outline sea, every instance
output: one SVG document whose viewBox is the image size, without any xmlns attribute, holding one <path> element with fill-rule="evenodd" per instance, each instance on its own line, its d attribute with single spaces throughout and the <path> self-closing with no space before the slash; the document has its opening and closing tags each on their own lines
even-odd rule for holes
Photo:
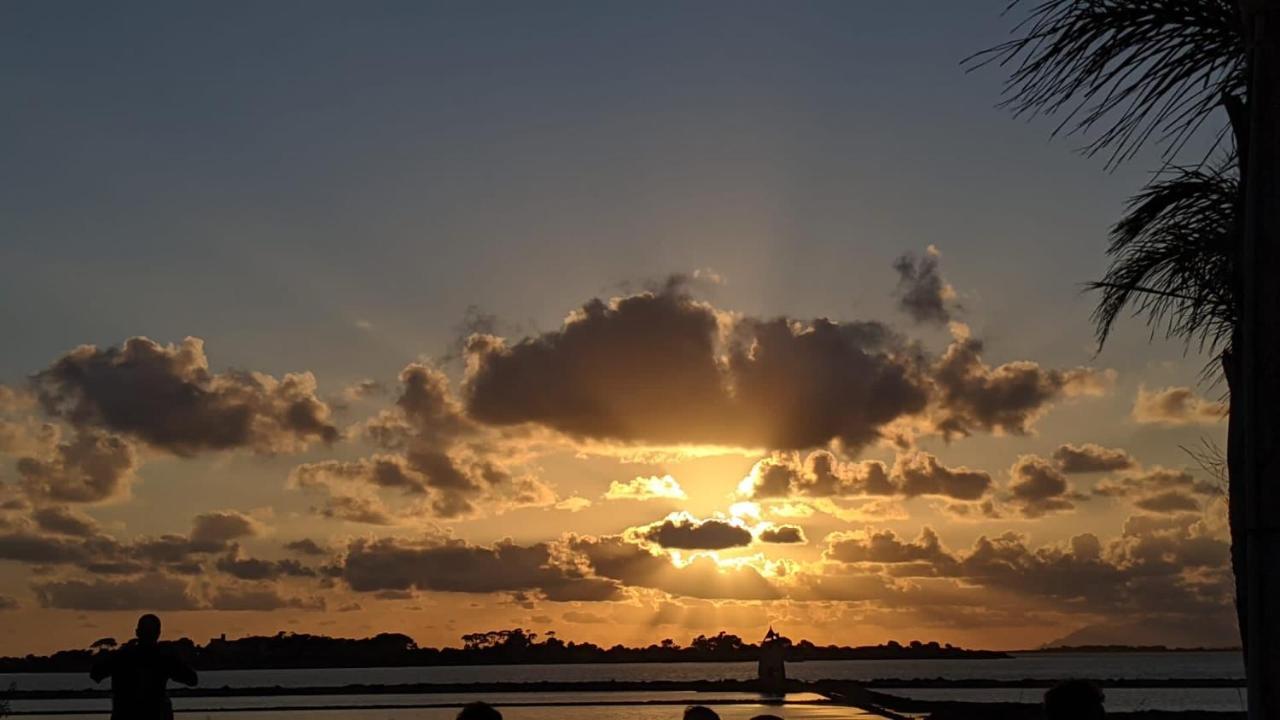
<svg viewBox="0 0 1280 720">
<path fill-rule="evenodd" d="M 820 698 L 810 694 L 788 695 L 781 704 L 761 704 L 759 696 L 743 693 L 651 692 L 559 692 L 555 693 L 319 695 L 291 696 L 191 697 L 174 699 L 176 715 L 186 720 L 452 720 L 460 705 L 480 699 L 502 707 L 504 717 L 514 720 L 587 720 L 595 717 L 622 720 L 665 720 L 678 717 L 686 704 L 712 704 L 724 720 L 744 720 L 764 712 L 791 720 L 828 720 L 863 717 L 854 709 L 817 704 Z M 1183 688 L 1106 688 L 1107 711 L 1162 710 L 1244 711 L 1244 688 L 1195 688 L 1195 680 L 1243 679 L 1244 669 L 1239 652 L 1180 652 L 1176 653 L 1020 653 L 1006 659 L 934 660 L 854 660 L 787 663 L 788 676 L 802 680 L 857 680 L 874 689 L 878 681 L 921 679 L 968 680 L 1059 680 L 1067 678 L 1188 681 Z M 733 663 L 655 663 L 252 670 L 207 671 L 200 674 L 201 688 L 326 687 L 428 683 L 619 681 L 682 681 L 754 678 L 755 662 Z M 1044 688 L 885 688 L 882 692 L 925 700 L 1039 702 Z M 77 718 L 105 715 L 110 705 L 105 698 L 12 700 L 10 710 L 14 715 Z M 39 674 L 0 674 L 0 689 L 11 686 L 25 690 L 75 690 L 95 687 L 84 673 L 43 673 Z"/>
</svg>

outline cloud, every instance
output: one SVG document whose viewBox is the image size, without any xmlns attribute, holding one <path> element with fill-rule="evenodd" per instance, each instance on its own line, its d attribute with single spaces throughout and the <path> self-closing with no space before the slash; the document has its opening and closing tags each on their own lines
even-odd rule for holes
<svg viewBox="0 0 1280 720">
<path fill-rule="evenodd" d="M 828 560 L 859 565 L 881 563 L 886 569 L 880 584 L 896 592 L 903 590 L 900 578 L 941 578 L 985 588 L 982 602 L 991 605 L 1006 601 L 1009 596 L 1046 603 L 1045 608 L 1096 615 L 1179 613 L 1187 618 L 1223 610 L 1231 604 L 1232 586 L 1227 565 L 1227 545 L 1218 532 L 1190 514 L 1172 520 L 1140 515 L 1126 523 L 1124 535 L 1105 543 L 1091 533 L 1079 534 L 1062 543 L 1030 549 L 1024 536 L 1012 532 L 978 538 L 967 552 L 953 553 L 945 549 L 930 530 L 922 530 L 920 538 L 908 544 L 888 530 L 860 535 L 833 534 L 823 557 Z M 864 573 L 860 593 L 877 587 Z M 831 579 L 827 581 L 828 596 L 835 592 Z M 848 573 L 836 567 L 834 574 L 840 578 Z"/>
<path fill-rule="evenodd" d="M 558 510 L 563 510 L 571 512 L 579 512 L 592 506 L 592 502 L 587 498 L 579 496 L 572 496 L 555 503 L 554 508 Z"/>
<path fill-rule="evenodd" d="M 81 540 L 40 535 L 20 530 L 0 535 L 0 559 L 31 564 L 51 565 L 88 562 L 93 556 L 93 550 Z"/>
<path fill-rule="evenodd" d="M 969 469 L 964 467 L 950 468 L 942 465 L 934 455 L 918 451 L 900 454 L 895 461 L 892 474 L 899 481 L 902 494 L 910 497 L 924 495 L 944 496 L 960 500 L 978 500 L 993 486 L 989 473 Z"/>
<path fill-rule="evenodd" d="M 1107 448 L 1093 443 L 1087 443 L 1082 445 L 1065 444 L 1058 447 L 1053 453 L 1052 457 L 1061 472 L 1071 474 L 1105 472 L 1129 469 L 1137 465 L 1124 449 Z"/>
<path fill-rule="evenodd" d="M 209 605 L 213 610 L 230 611 L 268 611 L 288 608 L 306 610 L 325 610 L 324 599 L 318 596 L 310 598 L 286 597 L 275 587 L 247 586 L 217 587 L 209 599 Z"/>
<path fill-rule="evenodd" d="M 464 386 L 467 408 L 475 419 L 494 425 L 536 423 L 578 438 L 661 445 L 706 444 L 746 447 L 801 448 L 823 445 L 834 439 L 856 448 L 876 439 L 883 424 L 924 407 L 925 393 L 908 357 L 899 354 L 900 341 L 892 331 L 879 323 L 838 323 L 821 319 L 810 322 L 733 318 L 691 298 L 678 283 L 660 290 L 603 301 L 594 299 L 572 313 L 560 329 L 511 344 L 490 335 L 473 335 L 467 345 L 468 370 Z"/>
<path fill-rule="evenodd" d="M 200 605 L 191 594 L 185 581 L 160 574 L 150 574 L 134 578 L 115 580 L 98 579 L 88 582 L 81 580 L 54 581 L 34 584 L 33 587 L 41 607 L 48 608 L 91 611 L 143 611 L 172 611 L 197 609 Z"/>
<path fill-rule="evenodd" d="M 414 362 L 400 372 L 401 390 L 394 409 L 384 411 L 365 424 L 365 436 L 388 452 L 350 461 L 328 460 L 300 465 L 291 472 L 289 485 L 327 497 L 317 513 L 348 521 L 382 525 L 398 524 L 424 515 L 453 520 L 478 513 L 482 507 L 496 511 L 525 506 L 550 506 L 556 502 L 555 492 L 533 476 L 515 476 L 502 461 L 503 447 L 490 431 L 471 421 L 451 394 L 447 377 L 438 369 Z M 396 502 L 394 511 L 381 499 L 380 491 L 396 492 L 410 502 Z"/>
<path fill-rule="evenodd" d="M 1200 501 L 1188 494 L 1174 490 L 1168 490 L 1134 500 L 1134 505 L 1140 509 L 1159 513 L 1194 512 L 1199 510 L 1201 506 Z"/>
<path fill-rule="evenodd" d="M 217 570 L 242 580 L 273 580 L 282 577 L 314 577 L 318 575 L 315 569 L 305 566 L 292 559 L 276 561 L 242 557 L 239 545 L 231 547 L 225 555 L 219 558 L 215 564 Z"/>
<path fill-rule="evenodd" d="M 629 481 L 614 480 L 603 497 L 610 500 L 641 500 L 664 499 L 685 500 L 687 496 L 675 478 L 670 475 L 644 477 L 638 476 Z"/>
<path fill-rule="evenodd" d="M 941 278 L 938 267 L 940 252 L 931 245 L 925 255 L 918 258 L 912 253 L 906 253 L 895 260 L 893 266 L 899 277 L 896 293 L 899 308 L 915 321 L 921 323 L 945 324 L 951 320 L 950 304 L 955 299 L 955 290 Z"/>
<path fill-rule="evenodd" d="M 618 535 L 600 538 L 576 537 L 570 539 L 569 548 L 582 555 L 596 575 L 615 580 L 628 586 L 658 589 L 672 595 L 712 599 L 768 600 L 780 598 L 783 594 L 750 565 L 720 566 L 713 558 L 695 555 L 687 564 L 676 566 L 667 555 L 633 543 Z"/>
<path fill-rule="evenodd" d="M 131 444 L 122 438 L 89 429 L 78 431 L 73 440 L 65 443 L 58 443 L 48 457 L 21 457 L 16 465 L 21 484 L 29 496 L 61 502 L 98 502 L 121 496 L 127 492 L 138 464 L 137 454 Z"/>
<path fill-rule="evenodd" d="M 354 591 L 365 592 L 414 589 L 439 592 L 484 593 L 522 591 L 540 591 L 547 599 L 555 601 L 616 599 L 619 595 L 617 584 L 608 580 L 586 576 L 577 566 L 557 564 L 550 545 L 544 543 L 522 546 L 506 541 L 490 546 L 471 545 L 462 541 L 433 538 L 416 541 L 387 538 L 378 540 L 356 540 L 351 543 L 343 563 L 343 578 Z"/>
<path fill-rule="evenodd" d="M 1063 474 L 1046 460 L 1034 455 L 1023 455 L 1018 458 L 1010 469 L 1012 501 L 1024 517 L 1037 518 L 1055 512 L 1073 509 L 1074 505 L 1068 498 L 1070 491 L 1070 486 Z"/>
<path fill-rule="evenodd" d="M 801 463 L 798 453 L 776 453 L 757 462 L 740 485 L 739 492 L 751 498 L 784 498 L 797 495 L 812 497 L 837 497 L 886 496 L 898 493 L 899 489 L 891 480 L 886 466 L 879 461 L 841 462 L 829 451 L 814 451 Z"/>
<path fill-rule="evenodd" d="M 1128 498 L 1136 508 L 1159 513 L 1176 513 L 1201 509 L 1205 499 L 1220 495 L 1222 490 L 1212 483 L 1199 480 L 1189 472 L 1156 467 L 1147 470 L 1104 480 L 1095 485 L 1093 492 L 1097 496 Z"/>
<path fill-rule="evenodd" d="M 904 542 L 892 530 L 872 531 L 851 534 L 845 533 L 836 533 L 828 537 L 828 546 L 824 553 L 824 558 L 841 563 L 871 563 L 894 564 L 926 562 L 949 566 L 951 558 L 943 548 L 936 533 L 926 525 L 915 541 Z"/>
<path fill-rule="evenodd" d="M 93 428 L 138 438 L 155 448 L 186 457 L 202 451 L 244 448 L 266 454 L 297 451 L 314 439 L 329 443 L 339 439 L 338 430 L 329 422 L 330 408 L 316 397 L 316 379 L 309 373 L 290 373 L 280 378 L 249 371 L 210 372 L 202 339 L 188 338 L 178 345 L 164 345 L 136 336 L 118 347 L 79 346 L 33 377 L 40 401 L 47 412 L 83 429 Z"/>
<path fill-rule="evenodd" d="M 727 313 L 692 297 L 678 278 L 660 288 L 606 300 L 594 299 L 569 314 L 560 329 L 511 342 L 484 332 L 471 335 L 465 345 L 464 405 L 470 419 L 496 428 L 532 424 L 557 431 L 581 443 L 620 443 L 633 446 L 663 447 L 692 445 L 773 450 L 804 450 L 833 446 L 852 452 L 887 437 L 908 442 L 905 434 L 922 429 L 951 437 L 980 431 L 1023 434 L 1057 399 L 1104 393 L 1114 374 L 1085 368 L 1058 370 L 1023 361 L 990 367 L 981 360 L 981 343 L 968 337 L 965 327 L 952 323 L 957 339 L 941 358 L 934 359 L 889 326 L 877 322 L 760 318 Z"/>
<path fill-rule="evenodd" d="M 317 543 L 309 538 L 303 538 L 295 541 L 286 542 L 284 545 L 285 549 L 301 555 L 312 556 L 323 556 L 328 554 L 328 551 Z"/>
<path fill-rule="evenodd" d="M 343 389 L 342 394 L 343 399 L 349 401 L 355 401 L 386 394 L 387 390 L 386 386 L 380 381 L 373 379 L 362 379 L 355 382 Z"/>
<path fill-rule="evenodd" d="M 242 536 L 244 528 L 224 527 L 211 532 L 207 516 L 235 515 L 235 513 L 214 513 L 196 517 L 191 535 L 168 534 L 155 537 L 139 537 L 125 543 L 101 533 L 91 519 L 65 507 L 39 508 L 32 515 L 36 527 L 51 534 L 36 534 L 27 526 L 20 526 L 0 535 L 0 559 L 42 566 L 70 565 L 101 575 L 123 576 L 157 572 L 196 575 L 205 571 L 204 562 L 210 554 L 236 550 L 227 540 Z"/>
<path fill-rule="evenodd" d="M 1214 424 L 1226 418 L 1226 404 L 1219 402 L 1212 402 L 1200 397 L 1189 387 L 1168 387 L 1149 392 L 1145 387 L 1139 387 L 1131 416 L 1137 423 L 1176 426 L 1192 424 Z"/>
<path fill-rule="evenodd" d="M 750 545 L 753 539 L 752 532 L 731 520 L 713 519 L 700 520 L 683 511 L 679 511 L 658 522 L 632 529 L 628 532 L 636 538 L 650 542 L 664 548 L 694 550 L 717 550 Z"/>
<path fill-rule="evenodd" d="M 944 496 L 960 500 L 980 499 L 992 486 L 990 474 L 965 468 L 949 468 L 941 464 L 935 456 L 917 451 L 899 454 L 892 468 L 879 461 L 843 462 L 827 451 L 814 451 L 802 463 L 797 453 L 776 453 L 757 462 L 739 485 L 739 493 L 749 498 L 774 499 L 801 496 L 824 498 Z"/>
<path fill-rule="evenodd" d="M 577 624 L 605 624 L 611 622 L 608 618 L 599 614 L 587 611 L 582 611 L 573 610 L 564 612 L 561 617 L 565 622 Z"/>
<path fill-rule="evenodd" d="M 18 413 L 29 410 L 35 403 L 35 399 L 33 395 L 24 389 L 16 388 L 0 383 L 0 415 Z"/>
<path fill-rule="evenodd" d="M 977 430 L 1015 435 L 1027 435 L 1032 424 L 1056 400 L 1064 397 L 1095 396 L 1104 394 L 1113 380 L 1114 372 L 1081 367 L 1069 370 L 1046 369 L 1032 361 L 1015 361 L 992 367 L 981 360 L 982 343 L 967 336 L 967 328 L 958 331 L 953 328 L 954 340 L 934 366 L 932 374 L 937 394 L 934 423 L 935 429 L 946 437 L 967 436 Z"/>
<path fill-rule="evenodd" d="M 194 543 L 201 544 L 220 545 L 236 539 L 258 535 L 262 530 L 261 524 L 244 514 L 234 510 L 223 510 L 199 514 L 194 518 L 190 538 Z"/>
<path fill-rule="evenodd" d="M 762 543 L 782 544 L 802 544 L 807 541 L 801 527 L 794 525 L 781 525 L 762 529 L 757 536 Z"/>
<path fill-rule="evenodd" d="M 84 514 L 67 507 L 59 506 L 50 506 L 37 509 L 32 514 L 33 519 L 41 530 L 56 534 L 80 537 L 90 537 L 98 534 L 99 530 L 96 521 Z"/>
</svg>

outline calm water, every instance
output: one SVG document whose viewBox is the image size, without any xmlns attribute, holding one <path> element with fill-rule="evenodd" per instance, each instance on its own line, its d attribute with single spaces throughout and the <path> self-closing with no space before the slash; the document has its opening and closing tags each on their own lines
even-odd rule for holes
<svg viewBox="0 0 1280 720">
<path fill-rule="evenodd" d="M 859 680 L 928 678 L 1018 680 L 1023 679 L 1054 680 L 1066 678 L 1115 679 L 1190 679 L 1243 678 L 1243 665 L 1238 653 L 1021 654 L 1003 660 L 947 660 L 831 661 L 788 664 L 788 675 L 801 680 L 838 679 Z M 623 680 L 632 681 L 661 680 L 744 679 L 755 677 L 755 662 L 737 663 L 620 664 L 402 668 L 215 671 L 201 673 L 202 687 L 306 687 L 375 684 Z M 209 714 L 180 711 L 289 706 L 460 704 L 475 698 L 461 695 L 407 695 L 208 698 L 182 698 L 175 701 L 176 708 L 190 719 Z M 1184 689 L 1107 689 L 1108 707 L 1114 711 L 1133 709 L 1168 709 L 1243 710 L 1243 690 L 1188 688 Z M 676 716 L 672 707 L 511 707 L 507 717 L 530 720 L 606 717 L 627 720 L 654 720 Z M 491 695 L 488 699 L 510 704 L 556 702 L 641 701 L 659 699 L 670 702 L 735 698 L 719 694 L 690 695 L 599 693 Z M 1037 702 L 1043 690 L 895 689 L 888 692 L 926 699 L 986 700 Z M 0 688 L 12 683 L 22 689 L 74 689 L 95 687 L 84 674 L 0 674 Z M 380 710 L 344 710 L 341 717 L 359 720 L 444 720 L 457 711 L 434 708 L 394 709 Z M 105 700 L 15 701 L 13 711 L 102 712 L 107 706 Z M 848 710 L 791 704 L 768 711 L 790 720 L 854 717 Z M 333 720 L 336 716 L 329 710 L 300 709 L 283 712 L 236 712 L 235 720 L 261 720 L 287 714 L 287 720 Z M 764 711 L 758 706 L 724 705 L 723 718 L 746 718 Z"/>
</svg>

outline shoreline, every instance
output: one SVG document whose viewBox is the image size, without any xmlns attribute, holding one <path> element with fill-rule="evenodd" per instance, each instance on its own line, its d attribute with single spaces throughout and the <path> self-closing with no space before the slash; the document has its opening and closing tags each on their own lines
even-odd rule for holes
<svg viewBox="0 0 1280 720">
<path fill-rule="evenodd" d="M 259 697 L 381 695 L 475 693 L 625 692 L 760 692 L 756 680 L 655 681 L 550 681 L 516 682 L 371 684 L 294 687 L 274 686 L 173 688 L 170 697 Z M 856 687 L 867 689 L 985 689 L 1050 688 L 1058 681 L 1034 679 L 1010 680 L 950 680 L 938 678 L 889 679 L 854 682 L 841 680 L 789 681 L 788 692 L 821 692 L 825 689 Z M 1217 679 L 1092 679 L 1099 687 L 1132 689 L 1245 688 L 1244 679 L 1221 678 Z M 110 698 L 109 688 L 85 688 L 70 690 L 15 690 L 6 694 L 10 699 L 33 700 Z"/>
</svg>

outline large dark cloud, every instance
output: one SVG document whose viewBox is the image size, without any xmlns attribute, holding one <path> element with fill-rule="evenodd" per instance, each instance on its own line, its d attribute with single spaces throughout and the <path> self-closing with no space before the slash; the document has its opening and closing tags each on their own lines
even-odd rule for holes
<svg viewBox="0 0 1280 720">
<path fill-rule="evenodd" d="M 958 340 L 936 361 L 883 323 L 733 316 L 692 298 L 680 283 L 671 283 L 661 289 L 606 301 L 594 299 L 572 313 L 560 329 L 511 343 L 491 335 L 473 335 L 467 343 L 464 403 L 471 419 L 497 427 L 533 423 L 579 438 L 651 445 L 710 444 L 780 450 L 821 448 L 835 442 L 853 451 L 886 436 L 899 440 L 920 429 L 955 437 L 979 431 L 1023 434 L 1059 398 L 1101 392 L 1109 376 L 1086 368 L 1054 371 L 1026 361 L 991 367 L 982 362 L 981 343 L 963 336 L 967 331 L 957 325 Z"/>
<path fill-rule="evenodd" d="M 63 356 L 33 378 L 44 410 L 80 428 L 96 428 L 137 438 L 156 448 L 180 455 L 190 455 L 207 450 L 250 448 L 263 454 L 297 450 L 312 440 L 335 441 L 340 434 L 329 420 L 330 408 L 317 398 L 315 378 L 309 373 L 286 374 L 282 379 L 250 371 L 210 372 L 202 341 L 191 337 L 176 345 L 162 345 L 146 338 L 134 337 L 118 347 L 81 346 Z"/>
<path fill-rule="evenodd" d="M 420 541 L 382 539 L 354 541 L 348 548 L 343 567 L 343 577 L 353 590 L 364 592 L 417 589 L 427 591 L 473 593 L 540 591 L 547 599 L 557 601 L 584 601 L 617 599 L 619 594 L 617 582 L 588 576 L 575 566 L 558 564 L 550 546 L 544 542 L 525 547 L 506 541 L 490 546 L 478 546 L 455 540 L 431 539 Z"/>
<path fill-rule="evenodd" d="M 726 520 L 718 519 L 710 519 L 700 520 L 680 511 L 661 521 L 632 530 L 636 537 L 648 541 L 665 548 L 695 550 L 717 550 L 750 545 L 753 539 L 752 533 L 744 527 Z"/>
<path fill-rule="evenodd" d="M 939 253 L 932 246 L 924 256 L 918 258 L 912 253 L 905 253 L 894 262 L 893 266 L 899 277 L 896 293 L 899 308 L 917 322 L 925 323 L 944 324 L 951 319 L 950 304 L 955 293 L 940 275 L 938 264 Z"/>
<path fill-rule="evenodd" d="M 896 335 L 878 323 L 837 323 L 822 319 L 807 323 L 746 318 L 733 321 L 710 306 L 692 299 L 677 285 L 659 291 L 589 303 L 573 313 L 561 329 L 509 345 L 491 336 L 474 336 L 468 344 L 467 407 L 474 418 L 494 425 L 538 423 L 578 437 L 658 444 L 709 443 L 771 448 L 802 448 L 823 445 L 835 438 L 855 448 L 878 438 L 881 425 L 925 407 L 926 393 Z"/>
<path fill-rule="evenodd" d="M 33 584 L 40 606 L 47 608 L 92 611 L 172 611 L 197 609 L 199 604 L 184 580 L 159 574 L 151 574 L 133 578 L 113 580 L 96 579 L 91 581 L 77 580 L 54 581 Z"/>
<path fill-rule="evenodd" d="M 1135 466 L 1135 462 L 1125 450 L 1110 448 L 1091 443 L 1080 445 L 1064 444 L 1055 449 L 1053 458 L 1060 470 L 1066 474 L 1105 472 L 1130 469 Z"/>
</svg>

